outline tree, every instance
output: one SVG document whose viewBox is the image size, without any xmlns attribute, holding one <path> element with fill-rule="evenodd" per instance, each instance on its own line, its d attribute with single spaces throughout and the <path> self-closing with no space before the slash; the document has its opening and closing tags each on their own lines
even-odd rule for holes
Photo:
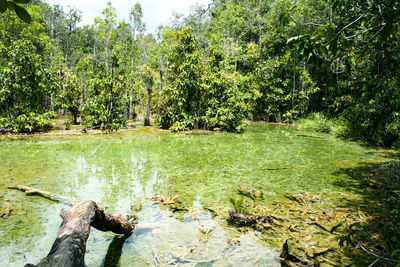
<svg viewBox="0 0 400 267">
<path fill-rule="evenodd" d="M 134 76 L 137 70 L 137 68 L 140 64 L 141 47 L 137 45 L 138 41 L 138 37 L 142 36 L 145 30 L 145 25 L 142 20 L 143 18 L 143 14 L 142 9 L 140 3 L 136 3 L 132 8 L 129 17 L 131 24 L 131 51 L 130 60 L 131 58 L 130 67 L 130 77 Z M 134 113 L 134 87 L 131 87 L 129 91 L 129 119 L 133 121 Z M 131 78 L 131 84 L 134 84 L 134 80 L 133 82 Z M 125 106 L 128 103 L 124 103 Z"/>
<path fill-rule="evenodd" d="M 106 73 L 109 74 L 110 72 L 110 65 L 112 46 L 113 39 L 116 26 L 116 19 L 115 8 L 111 6 L 111 2 L 108 2 L 106 8 L 102 12 L 104 18 L 99 17 L 95 18 L 95 23 L 93 29 L 96 35 L 98 47 L 97 45 L 98 51 L 95 52 L 95 57 L 100 55 Z"/>
<path fill-rule="evenodd" d="M 123 115 L 123 109 L 122 100 L 118 84 L 116 84 L 114 78 L 111 76 L 99 74 L 92 78 L 88 82 L 88 86 L 86 89 L 86 94 L 84 102 L 80 110 L 83 124 L 86 129 L 92 128 L 97 129 L 111 131 L 120 129 L 121 127 L 127 125 Z"/>
<path fill-rule="evenodd" d="M 143 65 L 145 66 L 142 66 L 140 71 L 141 75 L 141 79 L 142 79 L 145 85 L 146 91 L 148 98 L 147 102 L 146 115 L 144 122 L 145 127 L 150 125 L 150 118 L 151 98 L 153 91 L 154 79 L 154 71 L 147 65 Z"/>
<path fill-rule="evenodd" d="M 65 22 L 67 30 L 65 39 L 65 61 L 67 66 L 69 65 L 69 61 L 68 61 L 70 53 L 71 53 L 71 44 L 72 36 L 75 32 L 77 23 L 81 21 L 82 17 L 81 12 L 73 8 L 70 8 L 67 13 L 65 18 Z"/>
<path fill-rule="evenodd" d="M 52 114 L 47 112 L 46 100 L 55 89 L 57 85 L 57 79 L 44 65 L 40 56 L 35 53 L 36 49 L 33 44 L 25 40 L 18 40 L 12 42 L 10 47 L 0 46 L 1 58 L 8 64 L 0 69 L 0 79 L 2 82 L 0 89 L 0 122 L 4 128 L 11 127 L 14 132 L 32 132 L 40 130 L 46 125 L 46 119 L 52 118 Z"/>
<path fill-rule="evenodd" d="M 79 114 L 80 109 L 81 95 L 81 90 L 78 83 L 77 78 L 73 73 L 68 72 L 68 70 L 64 70 L 62 74 L 63 78 L 62 84 L 62 88 L 57 96 L 56 102 L 56 106 L 63 109 L 68 110 L 72 114 L 73 118 L 73 124 L 77 125 L 77 118 Z"/>
<path fill-rule="evenodd" d="M 177 130 L 193 129 L 198 123 L 197 119 L 200 111 L 201 69 L 199 66 L 200 62 L 200 54 L 198 50 L 198 44 L 196 38 L 193 36 L 191 27 L 187 27 L 178 31 L 176 35 L 177 42 L 172 45 L 169 57 L 172 63 L 170 67 L 170 84 L 163 90 L 162 94 L 163 102 L 158 119 L 159 125 L 163 128 L 167 129 L 172 126 Z"/>
</svg>

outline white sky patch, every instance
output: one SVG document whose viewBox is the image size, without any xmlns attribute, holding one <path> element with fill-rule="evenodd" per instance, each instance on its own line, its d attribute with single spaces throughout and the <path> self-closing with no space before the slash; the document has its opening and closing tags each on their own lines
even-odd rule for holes
<svg viewBox="0 0 400 267">
<path fill-rule="evenodd" d="M 143 12 L 143 20 L 146 25 L 146 28 L 149 33 L 155 33 L 159 25 L 166 25 L 172 16 L 174 11 L 185 15 L 188 15 L 190 11 L 190 7 L 199 4 L 205 7 L 212 1 L 210 0 L 144 0 L 122 1 L 111 0 L 112 5 L 116 10 L 118 22 L 124 19 L 129 23 L 129 13 L 134 4 L 138 2 L 141 4 Z M 51 5 L 59 4 L 66 10 L 68 6 L 73 7 L 81 11 L 82 11 L 82 21 L 79 25 L 93 24 L 94 18 L 100 16 L 103 9 L 106 8 L 108 0 L 47 0 L 45 1 Z"/>
</svg>

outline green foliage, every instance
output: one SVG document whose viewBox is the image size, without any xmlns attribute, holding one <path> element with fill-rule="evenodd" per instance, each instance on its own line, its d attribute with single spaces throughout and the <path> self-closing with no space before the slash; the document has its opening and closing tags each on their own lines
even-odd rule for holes
<svg viewBox="0 0 400 267">
<path fill-rule="evenodd" d="M 36 49 L 31 42 L 22 40 L 12 41 L 11 47 L 2 47 L 0 52 L 3 60 L 4 67 L 0 69 L 0 80 L 2 80 L 0 87 L 0 117 L 7 118 L 7 125 L 12 128 L 14 132 L 32 132 L 42 129 L 45 123 L 45 119 L 48 118 L 47 111 L 48 96 L 54 91 L 57 86 L 57 78 L 49 69 L 45 68 L 41 58 L 35 52 Z"/>
<path fill-rule="evenodd" d="M 14 10 L 14 11 L 20 19 L 27 23 L 30 23 L 32 19 L 30 15 L 25 8 L 18 4 L 26 4 L 30 2 L 32 0 L 13 0 L 9 1 L 5 0 L 0 0 L 0 13 L 4 13 L 8 10 L 6 9 Z"/>
<path fill-rule="evenodd" d="M 331 72 L 335 72 L 335 78 L 330 81 L 319 81 L 322 85 L 326 84 L 325 95 L 319 97 L 333 116 L 340 115 L 347 120 L 349 136 L 376 144 L 397 148 L 399 143 L 399 122 L 398 118 L 400 97 L 397 89 L 399 85 L 399 75 L 397 66 L 399 62 L 399 30 L 400 16 L 398 10 L 400 2 L 395 0 L 385 6 L 379 1 L 329 1 L 328 6 L 333 12 L 325 23 L 320 23 L 310 20 L 309 25 L 314 28 L 314 32 L 308 32 L 304 29 L 292 34 L 287 43 L 290 48 L 290 56 L 296 56 L 300 60 L 307 62 L 312 65 L 320 66 L 322 60 L 328 63 Z M 290 17 L 294 21 L 298 20 L 297 14 L 305 0 L 294 4 Z M 318 111 L 324 111 L 320 107 L 316 107 Z M 313 80 L 317 81 L 320 79 L 314 76 Z"/>
<path fill-rule="evenodd" d="M 43 114 L 57 107 L 68 111 L 76 118 L 81 110 L 85 112 L 86 127 L 119 128 L 141 108 L 146 114 L 146 125 L 150 120 L 150 114 L 155 114 L 158 126 L 175 131 L 188 130 L 196 128 L 236 132 L 242 132 L 245 126 L 244 119 L 263 120 L 274 122 L 297 122 L 304 128 L 335 133 L 398 149 L 400 148 L 400 99 L 399 86 L 400 74 L 397 67 L 400 62 L 399 0 L 384 4 L 380 1 L 304 0 L 299 1 L 281 0 L 274 1 L 236 0 L 215 1 L 209 8 L 198 6 L 186 17 L 177 15 L 168 27 L 160 27 L 157 37 L 145 33 L 142 8 L 138 2 L 132 6 L 129 21 L 118 22 L 115 9 L 109 2 L 92 26 L 77 27 L 82 15 L 79 10 L 69 8 L 64 11 L 61 6 L 51 6 L 44 2 L 36 1 L 27 5 L 29 13 L 22 7 L 28 0 L 1 1 L 0 6 L 0 49 L 4 51 L 13 48 L 16 40 L 29 42 L 34 48 L 30 49 L 31 61 L 38 57 L 39 66 L 35 66 L 37 77 L 46 76 L 47 82 L 37 82 L 21 70 L 7 74 L 10 56 L 0 58 L 1 74 L 9 76 L 1 88 L 1 117 L 10 122 L 22 114 Z M 41 94 L 42 104 L 35 100 L 35 108 L 25 108 L 19 103 L 31 98 L 33 91 Z M 101 86 L 95 79 L 108 80 Z M 112 120 L 120 127 L 109 126 Z M 325 114 L 328 119 L 312 113 Z M 34 73 L 28 63 L 28 72 Z M 21 19 L 32 22 L 27 25 Z"/>
<path fill-rule="evenodd" d="M 55 114 L 50 112 L 49 113 L 39 114 L 32 112 L 26 114 L 22 114 L 18 116 L 13 120 L 7 123 L 4 123 L 4 128 L 11 128 L 14 133 L 29 133 L 41 131 L 45 131 L 51 128 L 50 119 L 55 118 Z M 2 126 L 0 122 L 0 127 Z"/>
<path fill-rule="evenodd" d="M 344 103 L 346 109 L 342 111 L 349 124 L 349 134 L 354 137 L 360 139 L 383 146 L 399 148 L 400 138 L 400 119 L 399 115 L 400 97 L 400 93 L 398 89 L 398 85 L 399 81 L 395 78 L 383 80 L 376 77 L 376 80 L 369 80 L 363 79 L 355 86 L 360 87 L 360 91 L 351 93 Z"/>
<path fill-rule="evenodd" d="M 57 107 L 67 110 L 72 114 L 73 118 L 73 123 L 77 125 L 77 118 L 79 114 L 79 111 L 81 99 L 81 90 L 78 83 L 77 77 L 73 74 L 65 70 L 63 74 L 64 78 L 62 82 L 62 87 L 56 98 L 55 103 Z"/>
<path fill-rule="evenodd" d="M 190 129 L 195 127 L 195 119 L 200 116 L 201 108 L 202 86 L 201 82 L 202 76 L 202 71 L 199 66 L 200 62 L 200 55 L 196 38 L 193 36 L 191 27 L 186 27 L 176 33 L 176 42 L 171 49 L 170 56 L 172 64 L 170 68 L 170 84 L 161 93 L 163 105 L 160 110 L 160 113 L 157 119 L 160 127 L 167 129 L 177 122 L 180 126 Z"/>
<path fill-rule="evenodd" d="M 220 67 L 223 67 L 221 59 L 216 59 L 214 55 L 210 60 L 209 64 L 205 65 L 201 60 L 198 41 L 194 36 L 190 27 L 186 27 L 176 32 L 176 38 L 177 42 L 172 45 L 171 54 L 168 56 L 173 63 L 170 68 L 170 82 L 166 88 L 161 92 L 161 102 L 159 114 L 157 118 L 160 127 L 177 131 L 187 130 L 195 128 L 241 132 L 244 127 L 243 120 L 246 114 L 246 107 L 244 101 L 244 96 L 240 88 L 240 75 L 232 74 Z"/>
<path fill-rule="evenodd" d="M 97 128 L 109 131 L 117 130 L 126 125 L 126 120 L 124 119 L 122 99 L 119 88 L 112 77 L 100 75 L 89 80 L 83 105 L 82 105 L 80 110 L 82 122 L 85 128 L 85 129 L 92 128 Z"/>
<path fill-rule="evenodd" d="M 399 255 L 400 249 L 400 211 L 397 209 L 393 209 L 390 213 L 389 219 L 389 223 L 387 225 L 384 229 L 384 237 L 389 247 L 393 252 L 392 253 L 392 257 L 396 257 L 400 259 L 400 253 Z"/>
<path fill-rule="evenodd" d="M 298 127 L 305 130 L 323 132 L 330 133 L 334 134 L 338 136 L 345 136 L 347 131 L 345 121 L 340 119 L 327 119 L 323 114 L 319 113 L 312 113 L 306 118 L 297 120 L 296 123 L 297 127 Z"/>
<path fill-rule="evenodd" d="M 246 125 L 243 121 L 247 113 L 247 108 L 244 101 L 245 97 L 241 89 L 241 85 L 242 83 L 240 75 L 235 73 L 231 74 L 227 71 L 223 70 L 219 70 L 211 67 L 207 74 L 205 94 L 206 104 L 206 112 L 201 121 L 201 125 L 208 129 L 232 132 L 237 132 L 239 133 L 243 131 Z"/>
<path fill-rule="evenodd" d="M 370 238 L 370 235 L 366 229 L 358 222 L 350 224 L 349 225 L 346 221 L 342 221 L 337 224 L 338 225 L 333 226 L 330 232 L 333 233 L 339 230 L 340 229 L 342 230 L 342 234 L 339 238 L 339 246 L 342 247 L 345 245 L 349 246 L 353 246 L 357 245 L 360 240 L 363 240 L 367 238 Z"/>
<path fill-rule="evenodd" d="M 238 199 L 232 198 L 229 199 L 229 200 L 232 205 L 233 205 L 235 213 L 246 214 L 250 214 L 250 210 L 248 204 L 245 203 L 243 198 Z"/>
<path fill-rule="evenodd" d="M 262 120 L 280 122 L 282 121 L 282 115 L 290 111 L 291 107 L 292 91 L 290 77 L 290 66 L 282 66 L 278 59 L 271 59 L 258 65 L 255 70 L 248 74 L 251 97 L 248 102 L 250 111 L 253 119 L 256 120 Z"/>
<path fill-rule="evenodd" d="M 332 233 L 340 231 L 339 242 L 339 247 L 348 246 L 353 247 L 358 245 L 362 242 L 368 241 L 372 238 L 367 229 L 366 229 L 358 222 L 353 223 L 349 224 L 345 221 L 340 221 L 337 225 L 333 226 L 330 232 Z M 389 221 L 383 230 L 383 238 L 388 248 L 391 252 L 392 259 L 400 259 L 400 213 L 398 209 L 393 209 L 390 213 Z M 389 261 L 393 261 L 390 258 Z"/>
</svg>

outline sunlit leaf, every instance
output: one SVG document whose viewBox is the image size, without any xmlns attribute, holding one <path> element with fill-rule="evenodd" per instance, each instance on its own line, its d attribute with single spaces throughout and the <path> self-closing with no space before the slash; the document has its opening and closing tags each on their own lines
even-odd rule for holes
<svg viewBox="0 0 400 267">
<path fill-rule="evenodd" d="M 291 37 L 287 40 L 287 44 L 289 44 L 289 45 L 296 42 L 301 39 L 302 35 L 298 35 L 298 36 Z"/>
</svg>

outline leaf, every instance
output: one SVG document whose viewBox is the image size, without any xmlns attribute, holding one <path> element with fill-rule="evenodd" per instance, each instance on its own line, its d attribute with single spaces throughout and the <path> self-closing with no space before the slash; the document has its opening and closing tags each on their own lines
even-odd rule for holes
<svg viewBox="0 0 400 267">
<path fill-rule="evenodd" d="M 346 222 L 344 221 L 339 222 L 337 225 L 336 225 L 332 227 L 332 230 L 331 228 L 330 233 L 332 233 L 336 231 L 339 227 L 343 227 L 346 228 Z"/>
<path fill-rule="evenodd" d="M 331 52 L 333 57 L 335 57 L 337 55 L 338 45 L 338 38 L 336 37 L 331 41 L 331 45 L 330 43 L 329 48 Z"/>
<path fill-rule="evenodd" d="M 324 46 L 320 46 L 319 49 L 320 53 L 324 56 L 327 56 L 328 55 L 328 51 L 326 47 Z"/>
<path fill-rule="evenodd" d="M 30 23 L 31 21 L 31 17 L 29 13 L 25 10 L 26 9 L 20 6 L 15 4 L 14 7 L 16 13 L 18 17 L 22 20 L 27 23 Z"/>
<path fill-rule="evenodd" d="M 334 11 L 339 7 L 343 5 L 343 1 L 341 0 L 333 0 L 332 11 Z"/>
<path fill-rule="evenodd" d="M 297 35 L 299 36 L 290 37 L 287 41 L 287 44 L 291 44 L 291 43 L 295 42 L 301 38 L 301 35 Z"/>
<path fill-rule="evenodd" d="M 332 7 L 332 11 L 333 11 L 337 8 L 338 4 L 338 1 L 334 1 Z"/>
<path fill-rule="evenodd" d="M 14 2 L 22 4 L 27 4 L 32 1 L 30 0 L 14 0 Z"/>
<path fill-rule="evenodd" d="M 284 63 L 285 63 L 289 62 L 292 52 L 293 51 L 288 50 L 290 51 L 287 51 L 283 58 L 282 58 Z"/>
<path fill-rule="evenodd" d="M 4 13 L 7 9 L 8 3 L 7 5 L 7 0 L 0 0 L 0 13 Z"/>
<path fill-rule="evenodd" d="M 394 250 L 391 255 L 391 257 L 396 257 L 396 255 L 399 255 L 400 257 L 400 249 L 396 249 L 398 250 Z"/>
<path fill-rule="evenodd" d="M 282 12 L 280 15 L 279 21 L 282 27 L 283 26 L 284 26 L 288 24 L 289 22 L 289 14 L 285 11 L 286 12 Z"/>
<path fill-rule="evenodd" d="M 350 238 L 348 235 L 343 235 L 345 236 L 341 236 L 339 239 L 339 246 L 342 247 L 343 247 L 345 242 L 348 244 L 349 244 Z"/>
<path fill-rule="evenodd" d="M 352 228 L 359 228 L 359 230 L 364 230 L 363 226 L 358 222 L 354 223 L 349 226 L 350 231 Z"/>
</svg>

